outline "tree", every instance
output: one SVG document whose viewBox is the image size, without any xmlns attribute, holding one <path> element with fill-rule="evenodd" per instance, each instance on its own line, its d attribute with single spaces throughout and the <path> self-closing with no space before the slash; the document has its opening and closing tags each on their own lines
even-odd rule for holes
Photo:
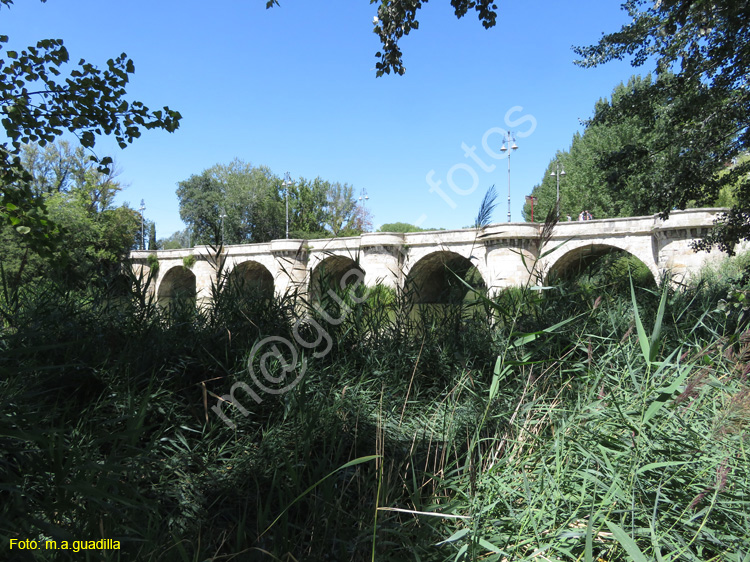
<svg viewBox="0 0 750 562">
<path fill-rule="evenodd" d="M 267 242 L 284 236 L 284 211 L 279 178 L 266 166 L 255 167 L 236 158 L 228 165 L 217 165 L 211 168 L 211 173 L 225 188 L 225 198 L 223 209 L 226 216 L 224 226 L 226 242 L 231 244 Z"/>
<path fill-rule="evenodd" d="M 19 155 L 31 180 L 26 186 L 35 197 L 44 198 L 46 216 L 58 226 L 57 238 L 60 244 L 46 251 L 40 251 L 33 239 L 7 223 L 0 223 L 0 255 L 7 278 L 16 286 L 38 277 L 55 277 L 68 286 L 89 284 L 104 276 L 118 271 L 122 260 L 140 236 L 140 214 L 125 205 L 115 208 L 112 203 L 115 195 L 122 188 L 112 174 L 105 174 L 84 157 L 80 147 L 73 150 L 68 143 L 60 142 L 41 148 L 37 145 L 23 145 Z"/>
<path fill-rule="evenodd" d="M 192 232 L 194 244 L 220 244 L 222 240 L 226 244 L 235 244 L 265 242 L 284 236 L 284 213 L 282 196 L 279 192 L 281 181 L 266 167 L 255 167 L 238 159 L 227 165 L 218 164 L 179 183 L 177 193 L 180 203 L 180 216 Z"/>
<path fill-rule="evenodd" d="M 148 249 L 151 250 L 155 250 L 159 249 L 158 247 L 156 235 L 156 229 L 155 222 L 151 222 L 149 226 L 149 230 Z"/>
<path fill-rule="evenodd" d="M 110 207 L 116 195 L 122 188 L 116 179 L 120 172 L 113 161 L 104 172 L 86 155 L 82 146 L 78 146 L 73 149 L 68 141 L 59 141 L 42 146 L 35 144 L 28 144 L 21 147 L 20 157 L 25 170 L 29 173 L 29 186 L 36 197 L 46 197 L 55 193 L 85 189 L 88 195 L 89 205 L 93 211 L 99 212 Z"/>
<path fill-rule="evenodd" d="M 180 201 L 180 216 L 190 230 L 195 244 L 218 244 L 223 239 L 225 244 L 237 244 L 266 242 L 284 237 L 286 229 L 286 200 L 288 197 L 290 237 L 313 238 L 332 236 L 346 236 L 359 234 L 356 202 L 353 196 L 353 188 L 347 184 L 333 183 L 318 178 L 311 180 L 300 178 L 289 186 L 283 186 L 281 179 L 264 166 L 256 167 L 237 159 L 227 165 L 218 164 L 178 184 L 177 194 Z"/>
<path fill-rule="evenodd" d="M 394 223 L 387 223 L 380 226 L 377 232 L 395 232 L 399 233 L 420 232 L 431 231 L 446 230 L 443 228 L 422 228 L 408 223 L 400 222 L 396 222 Z M 466 227 L 470 229 L 474 227 Z"/>
<path fill-rule="evenodd" d="M 103 70 L 81 59 L 74 69 L 65 73 L 70 56 L 61 39 L 45 39 L 22 51 L 6 50 L 4 59 L 0 60 L 0 107 L 2 127 L 9 141 L 0 143 L 0 220 L 11 226 L 38 248 L 50 250 L 51 238 L 55 232 L 54 226 L 48 219 L 44 200 L 36 195 L 30 187 L 33 179 L 20 156 L 23 145 L 29 143 L 48 144 L 66 131 L 76 136 L 85 149 L 94 149 L 97 135 L 114 135 L 120 147 L 124 148 L 141 134 L 142 130 L 159 128 L 172 132 L 179 126 L 180 114 L 166 107 L 161 110 L 152 111 L 141 102 L 127 100 L 125 88 L 134 69 L 134 63 L 124 54 L 109 60 Z M 107 173 L 112 158 L 97 159 L 92 153 L 90 157 L 101 173 Z M 9 40 L 8 36 L 0 35 L 0 50 Z M 0 0 L 0 4 L 11 7 L 13 0 Z"/>
<path fill-rule="evenodd" d="M 720 188 L 711 186 L 726 173 L 723 165 L 720 172 L 705 162 L 718 153 L 728 154 L 734 123 L 728 118 L 724 126 L 725 136 L 700 139 L 675 137 L 672 128 L 683 106 L 700 102 L 695 98 L 704 95 L 701 89 L 682 92 L 676 98 L 669 84 L 678 78 L 665 72 L 658 80 L 662 87 L 655 88 L 652 77 L 633 77 L 626 83 L 615 87 L 610 100 L 602 99 L 596 104 L 593 118 L 587 122 L 583 135 L 575 134 L 569 151 L 560 151 L 548 166 L 541 183 L 531 192 L 536 198 L 535 215 L 544 216 L 555 207 L 557 178 L 552 176 L 558 162 L 567 174 L 560 180 L 560 212 L 563 219 L 567 214 L 576 217 L 583 209 L 588 210 L 597 218 L 655 214 L 678 205 L 682 208 L 704 205 L 712 206 L 719 202 Z M 640 98 L 645 104 L 641 107 L 630 107 L 627 112 L 621 111 L 623 99 L 630 100 Z M 695 198 L 692 182 L 699 181 L 705 191 L 700 199 Z M 690 171 L 688 176 L 675 174 L 680 165 Z M 527 219 L 531 216 L 528 202 L 523 210 Z M 649 97 L 640 97 L 646 91 Z"/>
<path fill-rule="evenodd" d="M 382 225 L 378 230 L 378 232 L 395 232 L 399 233 L 418 232 L 425 230 L 414 225 L 407 223 L 399 222 L 394 223 L 387 223 Z"/>
<path fill-rule="evenodd" d="M 330 184 L 327 192 L 326 213 L 326 225 L 330 231 L 334 236 L 349 236 L 360 234 L 362 230 L 357 230 L 355 222 L 357 211 L 357 204 L 353 194 L 353 187 L 348 184 L 335 183 Z"/>
<path fill-rule="evenodd" d="M 218 245 L 221 241 L 221 214 L 223 214 L 223 204 L 225 196 L 223 185 L 206 170 L 199 175 L 193 175 L 187 180 L 178 183 L 177 195 L 179 200 L 180 210 L 180 216 L 194 235 L 194 244 L 211 244 Z"/>
<path fill-rule="evenodd" d="M 377 77 L 392 73 L 402 75 L 406 72 L 402 59 L 403 54 L 398 44 L 400 39 L 419 28 L 419 23 L 416 18 L 417 12 L 427 0 L 381 0 L 378 9 L 377 16 L 373 21 L 374 27 L 373 31 L 378 35 L 383 49 L 374 55 L 380 60 L 375 64 Z M 451 5 L 454 9 L 456 17 L 460 19 L 472 9 L 477 12 L 479 20 L 486 29 L 495 26 L 497 14 L 497 6 L 493 0 L 451 0 Z M 270 8 L 275 5 L 279 5 L 279 0 L 267 0 L 266 7 Z M 369 1 L 374 4 L 375 0 Z"/>
<path fill-rule="evenodd" d="M 188 229 L 183 229 L 185 230 L 175 232 L 167 238 L 159 239 L 157 244 L 158 248 L 166 250 L 175 249 L 187 248 L 191 247 L 192 240 Z"/>
<path fill-rule="evenodd" d="M 151 229 L 155 227 L 155 222 L 145 218 L 143 219 L 143 223 L 141 226 L 141 215 L 138 211 L 138 228 L 133 240 L 133 243 L 131 249 L 136 250 L 149 250 L 153 249 L 151 243 Z M 127 202 L 125 206 L 129 205 Z"/>
<path fill-rule="evenodd" d="M 318 177 L 311 181 L 301 177 L 289 189 L 290 236 L 301 238 L 320 238 L 332 236 L 350 236 L 357 235 L 371 227 L 371 219 L 367 211 L 359 205 L 353 195 L 355 189 L 348 184 L 327 181 Z"/>
<path fill-rule="evenodd" d="M 110 207 L 99 212 L 92 210 L 85 191 L 75 189 L 68 192 L 62 192 L 54 195 L 47 199 L 50 217 L 61 228 L 60 241 L 61 249 L 56 249 L 48 263 L 55 276 L 69 286 L 85 286 L 118 272 L 122 261 L 133 246 L 136 235 L 140 235 L 140 213 L 124 205 L 114 208 Z M 35 272 L 41 276 L 48 276 L 48 271 Z"/>
<path fill-rule="evenodd" d="M 290 237 L 303 239 L 322 238 L 331 235 L 326 229 L 327 195 L 331 184 L 318 177 L 313 180 L 308 180 L 304 178 L 300 178 L 289 187 L 289 219 Z"/>
<path fill-rule="evenodd" d="M 371 231 L 373 226 L 372 213 L 362 202 L 358 202 L 355 209 L 355 213 L 351 223 L 351 228 L 359 234 Z"/>
<path fill-rule="evenodd" d="M 574 49 L 582 58 L 577 64 L 588 67 L 628 57 L 636 67 L 654 59 L 656 78 L 649 87 L 622 97 L 602 118 L 602 122 L 612 122 L 634 113 L 644 116 L 654 113 L 650 102 L 654 97 L 674 100 L 660 116 L 663 136 L 660 150 L 648 154 L 635 147 L 611 155 L 610 161 L 620 174 L 658 167 L 664 172 L 662 184 L 653 186 L 661 215 L 666 217 L 672 208 L 684 208 L 691 201 L 701 204 L 714 200 L 727 185 L 735 186 L 737 203 L 722 218 L 717 227 L 698 247 L 709 250 L 714 244 L 731 253 L 738 241 L 750 239 L 750 162 L 744 161 L 725 173 L 725 167 L 750 148 L 750 91 L 747 87 L 747 77 L 750 72 L 750 11 L 745 0 L 628 0 L 623 6 L 632 20 L 619 31 L 604 35 L 596 45 Z M 673 145 L 682 148 L 676 155 L 668 151 Z"/>
</svg>

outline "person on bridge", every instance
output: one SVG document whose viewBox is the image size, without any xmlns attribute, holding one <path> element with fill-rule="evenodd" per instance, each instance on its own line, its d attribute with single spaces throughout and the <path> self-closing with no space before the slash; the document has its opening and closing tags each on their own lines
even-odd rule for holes
<svg viewBox="0 0 750 562">
<path fill-rule="evenodd" d="M 578 221 L 582 221 L 593 220 L 593 218 L 589 211 L 585 210 L 580 213 Z"/>
</svg>

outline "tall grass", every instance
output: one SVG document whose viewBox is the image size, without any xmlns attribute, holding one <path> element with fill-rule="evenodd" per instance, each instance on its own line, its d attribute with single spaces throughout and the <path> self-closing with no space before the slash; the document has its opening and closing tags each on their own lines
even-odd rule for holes
<svg viewBox="0 0 750 562">
<path fill-rule="evenodd" d="M 316 309 L 293 292 L 281 298 L 255 294 L 221 274 L 209 302 L 197 307 L 178 299 L 162 309 L 150 299 L 149 278 L 130 278 L 131 290 L 118 296 L 104 283 L 83 291 L 62 290 L 51 281 L 0 299 L 0 536 L 3 558 L 23 560 L 674 560 L 750 560 L 750 475 L 748 427 L 750 420 L 750 334 L 748 330 L 746 262 L 735 260 L 683 289 L 600 286 L 569 281 L 542 292 L 530 286 L 416 311 L 409 290 L 371 289 L 364 300 L 323 280 Z M 237 381 L 248 381 L 247 361 L 255 343 L 270 335 L 294 339 L 294 320 L 304 309 L 331 334 L 332 350 L 321 357 L 303 348 L 308 372 L 290 393 L 243 400 L 248 416 L 226 407 L 237 428 L 229 429 L 210 408 Z M 122 543 L 119 552 L 8 551 L 10 538 L 77 540 L 116 539 Z"/>
</svg>

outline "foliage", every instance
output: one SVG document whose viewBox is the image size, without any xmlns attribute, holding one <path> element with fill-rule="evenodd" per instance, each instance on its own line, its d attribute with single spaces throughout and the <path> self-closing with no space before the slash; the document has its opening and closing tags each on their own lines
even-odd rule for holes
<svg viewBox="0 0 750 562">
<path fill-rule="evenodd" d="M 288 197 L 290 236 L 294 238 L 320 238 L 330 236 L 345 236 L 360 233 L 362 224 L 357 222 L 358 210 L 353 194 L 353 188 L 347 184 L 333 183 L 317 178 L 311 181 L 301 178 L 290 186 L 282 186 L 282 181 L 266 167 L 256 167 L 237 159 L 228 165 L 218 164 L 179 183 L 177 193 L 180 203 L 180 215 L 190 231 L 193 244 L 219 244 L 223 235 L 225 244 L 266 242 L 284 237 L 286 228 L 286 206 Z"/>
<path fill-rule="evenodd" d="M 350 229 L 355 235 L 372 231 L 373 227 L 373 216 L 371 211 L 366 204 L 366 198 L 363 203 L 361 196 L 357 202 L 354 210 L 354 214 L 350 222 Z"/>
<path fill-rule="evenodd" d="M 443 228 L 422 228 L 408 223 L 398 222 L 393 223 L 387 223 L 380 226 L 377 232 L 396 232 L 401 233 L 446 230 Z"/>
<path fill-rule="evenodd" d="M 388 223 L 381 225 L 378 231 L 381 232 L 396 232 L 400 233 L 415 232 L 419 232 L 427 230 L 408 223 L 397 222 L 395 223 Z"/>
<path fill-rule="evenodd" d="M 493 184 L 488 190 L 482 200 L 473 228 L 482 228 L 489 225 L 491 221 L 492 214 L 497 204 L 496 200 L 498 195 Z"/>
<path fill-rule="evenodd" d="M 412 31 L 418 29 L 417 11 L 422 7 L 422 0 L 381 0 L 378 8 L 377 17 L 373 20 L 374 26 L 373 32 L 377 34 L 383 49 L 375 55 L 379 60 L 375 65 L 377 77 L 392 73 L 402 75 L 406 72 L 402 59 L 403 54 L 398 44 L 401 39 Z M 497 6 L 493 0 L 451 0 L 451 5 L 455 11 L 455 15 L 459 19 L 466 15 L 470 9 L 476 10 L 479 20 L 486 29 L 493 27 L 496 22 Z M 266 7 L 270 8 L 275 5 L 279 5 L 279 0 L 267 0 Z M 377 0 L 370 0 L 371 5 Z"/>
<path fill-rule="evenodd" d="M 36 195 L 28 184 L 33 180 L 21 157 L 22 146 L 29 143 L 48 144 L 67 131 L 77 137 L 84 148 L 93 149 L 98 134 L 113 135 L 121 147 L 125 147 L 141 134 L 142 129 L 160 128 L 172 132 L 179 126 L 180 114 L 168 108 L 152 111 L 141 102 L 127 100 L 125 88 L 134 69 L 134 63 L 124 54 L 108 60 L 103 70 L 81 59 L 76 67 L 66 74 L 65 69 L 70 56 L 61 39 L 42 39 L 35 45 L 22 50 L 5 49 L 5 58 L 0 62 L 0 106 L 3 116 L 1 123 L 9 142 L 0 143 L 0 214 L 4 222 L 29 239 L 28 243 L 37 251 L 49 250 L 54 229 L 46 215 L 44 200 Z M 92 155 L 91 160 L 98 164 L 99 172 L 107 173 L 111 158 L 98 159 Z M 0 48 L 9 41 L 8 35 L 0 35 Z M 3 5 L 10 6 L 13 0 L 2 0 Z"/>
<path fill-rule="evenodd" d="M 138 218 L 139 226 L 135 234 L 132 249 L 137 250 L 141 250 L 162 249 L 160 248 L 151 248 L 151 232 L 153 228 L 155 231 L 155 222 L 144 217 L 142 217 L 140 211 L 136 211 L 138 214 Z"/>
<path fill-rule="evenodd" d="M 166 238 L 159 239 L 157 243 L 158 248 L 168 250 L 172 249 L 189 248 L 193 246 L 189 229 L 184 229 L 184 230 L 175 232 Z"/>
<path fill-rule="evenodd" d="M 650 76 L 630 78 L 627 84 L 621 83 L 613 91 L 610 99 L 601 99 L 595 106 L 594 116 L 587 122 L 583 135 L 575 133 L 569 151 L 560 151 L 549 164 L 542 180 L 531 193 L 538 198 L 535 209 L 543 213 L 555 206 L 557 177 L 552 175 L 559 165 L 567 173 L 560 177 L 560 210 L 563 220 L 567 214 L 576 219 L 581 211 L 589 210 L 595 218 L 648 215 L 677 207 L 713 206 L 727 200 L 735 186 L 726 185 L 728 170 L 723 163 L 718 167 L 708 161 L 720 153 L 729 159 L 730 142 L 708 136 L 697 141 L 689 136 L 675 136 L 673 123 L 680 121 L 679 113 L 684 106 L 696 103 L 702 92 L 683 93 L 678 99 L 672 96 L 669 86 L 678 78 L 665 72 L 655 83 Z M 620 113 L 619 108 L 634 98 L 648 95 L 646 105 L 638 109 L 629 105 L 626 112 Z M 726 128 L 721 129 L 729 139 L 736 124 L 727 114 Z M 686 166 L 689 158 L 694 158 L 690 174 L 679 172 L 678 166 Z M 525 217 L 530 217 L 530 207 L 528 202 L 524 208 Z M 703 185 L 699 198 L 694 186 Z"/>
<path fill-rule="evenodd" d="M 33 239 L 21 234 L 7 223 L 0 226 L 0 253 L 6 273 L 14 285 L 45 277 L 52 273 L 55 278 L 63 277 L 72 285 L 85 283 L 103 273 L 119 270 L 121 261 L 140 236 L 140 214 L 126 206 L 113 207 L 114 196 L 121 190 L 114 168 L 105 174 L 86 158 L 82 148 L 71 149 L 69 143 L 62 141 L 42 148 L 37 145 L 24 145 L 20 151 L 20 157 L 30 178 L 27 187 L 35 197 L 42 197 L 45 202 L 45 214 L 58 228 L 57 238 L 60 243 L 47 251 L 41 251 Z"/>
<path fill-rule="evenodd" d="M 280 236 L 276 228 L 270 235 L 264 232 L 253 232 L 257 220 L 261 224 L 266 223 L 266 218 L 278 213 L 280 200 L 271 174 L 267 169 L 255 168 L 239 160 L 235 160 L 228 165 L 217 165 L 178 184 L 177 194 L 180 202 L 180 216 L 194 235 L 194 244 L 220 244 L 223 240 L 227 243 L 263 242 Z"/>
<path fill-rule="evenodd" d="M 741 560 L 746 550 L 750 480 L 748 459 L 750 338 L 747 322 L 736 309 L 716 306 L 735 290 L 747 290 L 746 257 L 705 273 L 710 279 L 682 290 L 633 291 L 592 286 L 582 291 L 563 284 L 542 294 L 525 286 L 471 303 L 416 311 L 407 292 L 380 287 L 359 295 L 329 293 L 311 314 L 331 335 L 331 351 L 316 358 L 310 347 L 306 374 L 298 386 L 284 395 L 263 394 L 260 404 L 247 397 L 248 417 L 225 407 L 238 427 L 230 431 L 209 408 L 237 380 L 253 384 L 246 367 L 252 346 L 269 334 L 293 340 L 295 311 L 304 305 L 295 294 L 268 299 L 227 280 L 223 273 L 203 306 L 157 308 L 147 294 L 153 279 L 130 276 L 131 292 L 113 294 L 106 282 L 71 292 L 43 282 L 28 287 L 14 304 L 0 297 L 0 374 L 2 378 L 0 539 L 23 538 L 117 537 L 122 550 L 97 553 L 97 559 L 187 561 L 217 559 L 454 560 L 550 559 L 569 560 Z M 341 302 L 351 309 L 338 324 L 328 324 L 322 311 L 339 316 Z M 69 560 L 67 552 L 45 552 L 48 560 Z M 300 329 L 307 342 L 316 340 L 308 325 Z"/>
<path fill-rule="evenodd" d="M 46 196 L 62 192 L 78 191 L 85 192 L 91 212 L 99 212 L 112 206 L 116 194 L 123 189 L 116 178 L 120 173 L 114 161 L 105 172 L 100 171 L 94 162 L 87 156 L 83 147 L 79 145 L 73 148 L 68 141 L 61 140 L 41 146 L 37 144 L 26 144 L 21 147 L 20 156 L 24 167 L 30 175 L 29 186 L 36 196 Z"/>
<path fill-rule="evenodd" d="M 582 66 L 592 66 L 628 57 L 636 67 L 655 60 L 657 79 L 647 87 L 622 96 L 597 122 L 620 122 L 635 114 L 644 119 L 657 118 L 653 124 L 662 132 L 658 150 L 649 151 L 635 144 L 611 155 L 610 161 L 619 175 L 631 174 L 635 177 L 648 178 L 655 171 L 664 171 L 658 179 L 653 176 L 647 187 L 665 217 L 672 208 L 684 208 L 691 200 L 700 205 L 715 200 L 726 185 L 734 185 L 737 192 L 737 203 L 722 218 L 719 224 L 697 247 L 707 249 L 714 245 L 731 252 L 739 240 L 750 238 L 750 162 L 739 163 L 729 173 L 721 174 L 726 165 L 750 148 L 750 94 L 746 82 L 750 66 L 750 54 L 746 48 L 750 37 L 750 18 L 744 2 L 725 0 L 710 3 L 697 0 L 672 0 L 666 1 L 630 0 L 622 5 L 632 19 L 620 31 L 604 35 L 596 46 L 576 48 Z M 672 100 L 667 106 L 655 107 L 654 100 Z"/>
<path fill-rule="evenodd" d="M 557 278 L 569 285 L 565 290 L 587 293 L 592 290 L 608 289 L 616 293 L 621 293 L 628 288 L 631 280 L 637 286 L 643 288 L 656 288 L 656 281 L 648 267 L 636 257 L 622 250 L 614 250 L 603 255 L 593 255 L 574 264 L 570 264 Z"/>
<path fill-rule="evenodd" d="M 304 239 L 356 235 L 368 230 L 372 226 L 370 212 L 355 200 L 353 187 L 346 184 L 332 183 L 318 177 L 311 181 L 300 177 L 289 189 L 289 211 L 290 237 Z"/>
<path fill-rule="evenodd" d="M 302 239 L 323 238 L 329 235 L 325 227 L 326 219 L 327 194 L 329 187 L 329 183 L 318 177 L 313 180 L 301 178 L 288 187 L 290 232 L 290 237 Z"/>
<path fill-rule="evenodd" d="M 336 182 L 329 185 L 326 195 L 326 226 L 334 236 L 349 236 L 358 234 L 362 232 L 355 227 L 355 220 L 357 216 L 357 204 L 353 194 L 353 187 L 347 184 L 343 184 Z"/>
<path fill-rule="evenodd" d="M 158 272 L 159 268 L 159 264 L 158 257 L 154 254 L 149 254 L 147 257 L 147 264 L 150 269 L 155 276 Z"/>
<path fill-rule="evenodd" d="M 64 230 L 60 238 L 65 250 L 55 251 L 52 260 L 63 270 L 62 274 L 73 284 L 85 283 L 97 278 L 102 273 L 118 271 L 124 258 L 133 245 L 133 241 L 140 228 L 140 214 L 126 206 L 105 209 L 97 213 L 92 211 L 85 193 L 74 191 L 67 193 L 60 193 L 46 199 L 50 217 Z"/>
<path fill-rule="evenodd" d="M 150 250 L 155 250 L 159 249 L 157 241 L 156 232 L 156 225 L 152 220 L 149 225 L 149 229 L 148 248 Z"/>
</svg>

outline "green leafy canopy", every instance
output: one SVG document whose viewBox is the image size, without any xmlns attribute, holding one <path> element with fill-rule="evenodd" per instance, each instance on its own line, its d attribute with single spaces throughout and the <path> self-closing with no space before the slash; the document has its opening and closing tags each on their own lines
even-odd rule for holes
<svg viewBox="0 0 750 562">
<path fill-rule="evenodd" d="M 135 70 L 134 63 L 124 53 L 108 61 L 102 69 L 82 59 L 67 72 L 70 56 L 61 39 L 44 39 L 20 51 L 4 49 L 9 40 L 8 35 L 0 35 L 0 52 L 4 55 L 0 62 L 0 122 L 8 141 L 0 143 L 0 217 L 20 233 L 30 236 L 37 246 L 49 246 L 54 229 L 46 217 L 44 202 L 35 197 L 28 185 L 31 179 L 19 156 L 22 145 L 33 142 L 43 146 L 67 132 L 77 137 L 83 147 L 93 149 L 98 135 L 112 135 L 123 149 L 140 136 L 142 130 L 158 128 L 171 132 L 178 128 L 181 114 L 166 107 L 152 111 L 140 101 L 129 101 L 126 97 L 126 86 Z M 91 158 L 105 174 L 112 161 L 109 157 L 99 159 L 92 153 Z M 0 0 L 0 6 L 12 6 L 12 0 Z"/>
<path fill-rule="evenodd" d="M 319 179 L 310 180 L 301 177 L 287 185 L 266 166 L 255 166 L 236 158 L 230 164 L 217 164 L 178 183 L 177 195 L 180 203 L 180 216 L 188 226 L 190 241 L 194 244 L 230 244 L 261 243 L 286 236 L 286 221 L 288 216 L 289 237 L 294 238 L 321 238 L 331 236 L 347 236 L 360 234 L 368 225 L 363 207 L 353 196 L 353 186 Z M 183 237 L 172 242 L 184 243 Z"/>
<path fill-rule="evenodd" d="M 706 250 L 715 245 L 731 253 L 738 241 L 750 239 L 750 162 L 739 158 L 750 149 L 750 92 L 746 86 L 750 68 L 750 13 L 747 0 L 628 0 L 623 6 L 632 20 L 617 32 L 604 35 L 596 45 L 574 49 L 581 59 L 576 63 L 587 68 L 627 57 L 635 67 L 654 62 L 656 78 L 648 87 L 633 91 L 613 101 L 612 108 L 595 119 L 594 123 L 615 123 L 636 115 L 646 119 L 651 118 L 662 134 L 659 145 L 649 152 L 634 144 L 610 155 L 610 164 L 621 175 L 659 168 L 662 172 L 660 181 L 654 183 L 651 195 L 656 200 L 663 217 L 673 208 L 685 208 L 691 201 L 700 204 L 716 200 L 722 189 L 732 186 L 736 202 L 722 217 L 717 228 L 697 246 Z M 733 166 L 729 173 L 724 172 L 728 164 Z M 654 100 L 666 100 L 659 107 Z"/>
</svg>

